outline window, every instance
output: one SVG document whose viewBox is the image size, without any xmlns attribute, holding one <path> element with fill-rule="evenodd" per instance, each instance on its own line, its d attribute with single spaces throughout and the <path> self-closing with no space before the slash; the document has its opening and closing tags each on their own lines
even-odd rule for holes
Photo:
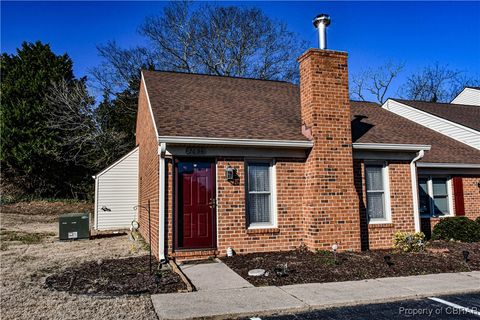
<svg viewBox="0 0 480 320">
<path fill-rule="evenodd" d="M 368 219 L 370 223 L 381 223 L 390 222 L 389 192 L 388 173 L 388 168 L 386 164 L 366 164 L 365 168 L 366 186 L 366 194 L 367 202 L 366 206 Z"/>
<path fill-rule="evenodd" d="M 426 214 L 430 214 L 430 197 L 428 193 L 428 179 L 426 178 L 420 178 L 418 179 L 419 183 L 419 210 L 420 214 L 424 215 Z"/>
<path fill-rule="evenodd" d="M 270 162 L 256 161 L 250 161 L 246 163 L 247 171 L 246 192 L 247 214 L 247 220 L 249 228 L 262 227 L 274 227 L 276 223 L 275 218 L 275 193 L 274 165 Z"/>
<path fill-rule="evenodd" d="M 421 215 L 428 216 L 438 216 L 449 215 L 452 213 L 451 192 L 450 179 L 447 177 L 425 176 L 421 176 L 418 178 L 419 184 L 419 210 Z"/>
</svg>

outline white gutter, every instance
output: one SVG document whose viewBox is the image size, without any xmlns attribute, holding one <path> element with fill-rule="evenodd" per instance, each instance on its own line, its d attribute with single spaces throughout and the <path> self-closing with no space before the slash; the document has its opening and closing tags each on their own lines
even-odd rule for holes
<svg viewBox="0 0 480 320">
<path fill-rule="evenodd" d="M 470 169 L 480 169 L 480 164 L 476 164 L 458 163 L 433 163 L 419 162 L 416 167 L 440 168 L 451 168 Z"/>
<path fill-rule="evenodd" d="M 164 143 L 179 144 L 225 145 L 242 146 L 265 147 L 280 147 L 303 148 L 309 148 L 313 147 L 313 141 L 289 140 L 276 140 L 256 139 L 214 138 L 204 137 L 160 136 L 158 140 Z"/>
<path fill-rule="evenodd" d="M 158 148 L 159 162 L 159 233 L 158 237 L 159 241 L 158 245 L 159 247 L 159 259 L 161 263 L 166 263 L 165 252 L 165 163 L 166 143 L 160 143 Z"/>
<path fill-rule="evenodd" d="M 427 151 L 431 149 L 430 145 L 407 144 L 394 144 L 372 143 L 353 143 L 352 145 L 353 149 L 358 150 L 367 150 L 390 151 Z"/>
<path fill-rule="evenodd" d="M 423 157 L 425 153 L 424 150 L 420 150 L 417 154 L 417 156 L 412 160 L 410 164 L 411 174 L 412 192 L 413 202 L 414 222 L 415 228 L 415 232 L 420 232 L 421 230 L 420 220 L 419 207 L 418 198 L 419 200 L 418 189 L 418 185 L 416 165 L 416 161 L 417 161 Z"/>
</svg>

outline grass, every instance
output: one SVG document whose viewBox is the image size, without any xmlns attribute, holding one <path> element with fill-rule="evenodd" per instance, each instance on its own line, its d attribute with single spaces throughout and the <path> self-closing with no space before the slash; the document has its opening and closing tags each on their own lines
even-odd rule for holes
<svg viewBox="0 0 480 320">
<path fill-rule="evenodd" d="M 1 229 L 0 232 L 0 241 L 2 244 L 2 250 L 3 248 L 3 244 L 7 242 L 19 242 L 23 244 L 37 244 L 42 242 L 45 238 L 56 235 L 50 232 L 36 233 L 31 233 L 20 231 L 16 231 Z"/>
<path fill-rule="evenodd" d="M 22 202 L 32 202 L 41 201 L 51 203 L 61 202 L 66 204 L 89 203 L 93 201 L 93 200 L 89 198 L 85 199 L 73 198 L 62 198 L 46 197 L 24 196 L 15 197 L 13 196 L 3 195 L 0 199 L 0 205 L 9 205 Z"/>
</svg>

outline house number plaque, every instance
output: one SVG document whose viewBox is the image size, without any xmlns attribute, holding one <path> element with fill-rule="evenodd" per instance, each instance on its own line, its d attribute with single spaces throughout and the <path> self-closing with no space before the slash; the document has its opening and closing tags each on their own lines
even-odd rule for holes
<svg viewBox="0 0 480 320">
<path fill-rule="evenodd" d="M 206 153 L 206 149 L 203 147 L 186 147 L 185 152 L 185 154 L 190 155 L 205 155 Z"/>
</svg>

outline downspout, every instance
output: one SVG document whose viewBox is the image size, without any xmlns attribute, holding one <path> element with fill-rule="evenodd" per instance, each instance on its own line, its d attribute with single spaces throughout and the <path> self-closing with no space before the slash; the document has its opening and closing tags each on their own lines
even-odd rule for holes
<svg viewBox="0 0 480 320">
<path fill-rule="evenodd" d="M 165 161 L 166 147 L 166 143 L 160 143 L 158 148 L 159 162 L 159 259 L 162 264 L 167 262 L 165 255 Z"/>
<path fill-rule="evenodd" d="M 415 228 L 415 232 L 420 232 L 421 230 L 419 210 L 418 199 L 418 188 L 417 173 L 416 162 L 423 157 L 425 153 L 424 150 L 420 150 L 417 154 L 417 156 L 412 160 L 410 164 L 411 174 L 412 190 L 413 204 L 414 220 Z"/>
</svg>

